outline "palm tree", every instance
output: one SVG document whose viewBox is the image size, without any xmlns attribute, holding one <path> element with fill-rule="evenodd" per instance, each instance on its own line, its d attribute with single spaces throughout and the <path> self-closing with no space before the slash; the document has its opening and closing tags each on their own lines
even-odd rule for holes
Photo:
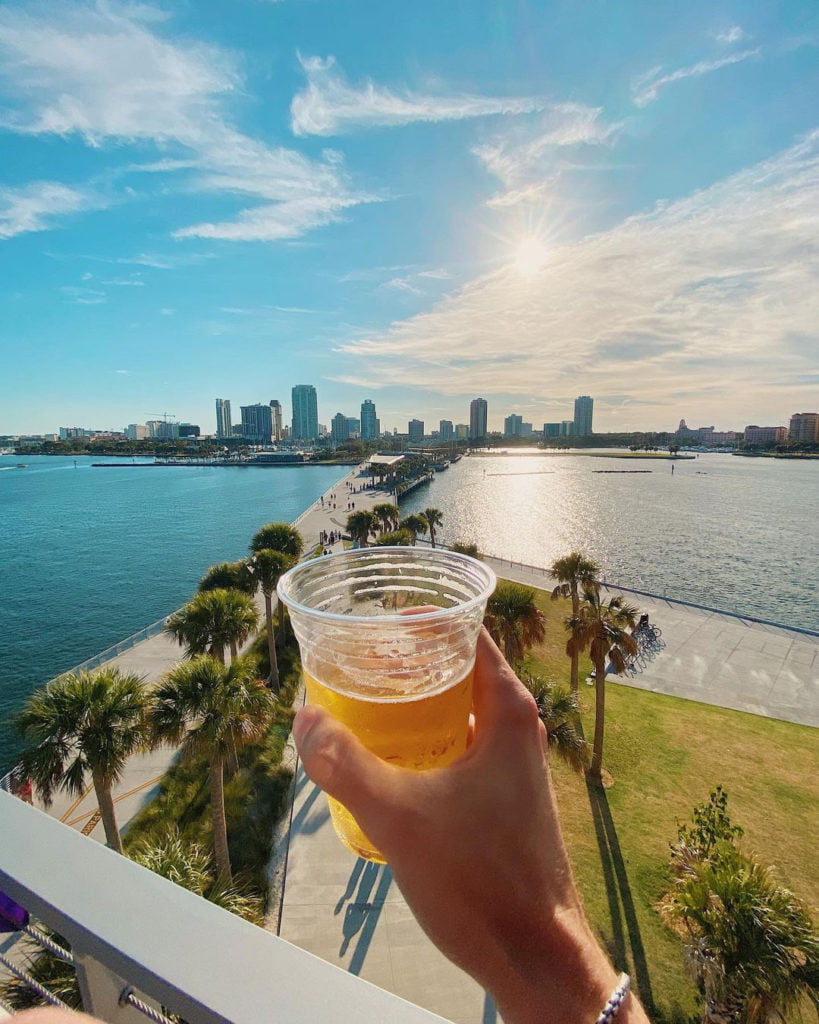
<svg viewBox="0 0 819 1024">
<path fill-rule="evenodd" d="M 198 586 L 198 591 L 203 592 L 218 589 L 235 589 L 250 595 L 255 593 L 257 585 L 247 561 L 241 559 L 234 562 L 221 562 L 210 567 L 201 579 Z"/>
<path fill-rule="evenodd" d="M 577 619 L 579 615 L 580 599 L 580 589 L 595 589 L 599 587 L 598 577 L 601 569 L 597 563 L 577 551 L 555 561 L 550 568 L 551 575 L 559 582 L 552 591 L 552 599 L 571 598 L 572 606 L 572 619 Z M 579 655 L 574 653 L 571 657 L 571 690 L 577 695 L 579 682 Z"/>
<path fill-rule="evenodd" d="M 377 524 L 376 518 L 371 511 L 363 510 L 351 512 L 348 517 L 345 526 L 346 531 L 350 534 L 351 538 L 358 543 L 359 547 L 367 547 L 370 533 L 375 532 Z"/>
<path fill-rule="evenodd" d="M 251 552 L 262 550 L 274 550 L 298 559 L 302 553 L 304 544 L 302 536 L 297 529 L 287 522 L 274 522 L 266 525 L 256 532 L 251 540 L 250 545 Z"/>
<path fill-rule="evenodd" d="M 435 547 L 436 528 L 442 524 L 443 517 L 441 512 L 435 508 L 427 508 L 421 514 L 427 523 L 429 531 L 431 546 Z"/>
<path fill-rule="evenodd" d="M 187 647 L 186 656 L 191 657 L 202 654 L 209 654 L 224 664 L 225 658 L 225 648 L 229 647 L 233 658 L 237 657 L 239 646 L 259 627 L 259 613 L 251 597 L 236 590 L 216 589 L 197 594 L 191 601 L 166 620 L 165 630 L 173 636 L 179 644 Z"/>
<path fill-rule="evenodd" d="M 293 558 L 275 550 L 261 549 L 251 558 L 251 566 L 254 577 L 261 589 L 264 597 L 266 630 L 270 667 L 270 671 L 268 680 L 271 687 L 278 692 L 280 686 L 273 623 L 272 598 L 280 577 L 293 565 Z"/>
<path fill-rule="evenodd" d="M 785 1014 L 805 997 L 819 1008 L 816 982 L 819 975 L 819 939 L 806 908 L 791 892 L 775 883 L 767 869 L 729 843 L 722 843 L 718 856 L 703 859 L 694 855 L 684 865 L 677 864 L 678 878 L 662 908 L 685 927 L 687 965 L 706 1001 L 702 1024 L 765 1024 L 773 1020 L 785 1020 Z"/>
<path fill-rule="evenodd" d="M 534 675 L 523 674 L 521 680 L 533 696 L 538 708 L 538 714 L 546 727 L 550 751 L 558 755 L 569 767 L 578 772 L 583 771 L 588 767 L 589 756 L 588 745 L 574 724 L 579 719 L 579 701 L 577 695 L 557 687 L 555 683 Z"/>
<path fill-rule="evenodd" d="M 90 774 L 108 845 L 119 853 L 123 853 L 112 796 L 112 788 L 120 779 L 129 756 L 145 744 L 144 717 L 147 694 L 140 676 L 111 667 L 105 667 L 96 673 L 85 671 L 61 676 L 33 694 L 18 717 L 17 724 L 26 740 L 32 744 L 21 756 L 21 767 L 37 788 L 46 806 L 50 805 L 56 788 L 75 796 L 82 794 L 86 776 Z"/>
<path fill-rule="evenodd" d="M 412 537 L 412 546 L 416 544 L 418 534 L 426 534 L 428 530 L 428 525 L 426 520 L 422 515 L 416 514 L 411 514 L 403 519 L 400 523 L 400 528 L 409 531 Z"/>
<path fill-rule="evenodd" d="M 629 630 L 634 628 L 638 610 L 624 603 L 622 596 L 614 596 L 603 602 L 598 587 L 583 589 L 583 600 L 577 616 L 566 620 L 566 627 L 571 633 L 565 650 L 571 658 L 588 649 L 595 668 L 595 723 L 592 758 L 589 775 L 597 781 L 602 781 L 602 762 L 605 721 L 605 678 L 607 657 L 615 672 L 619 674 L 625 670 L 628 660 L 637 653 L 637 645 Z"/>
<path fill-rule="evenodd" d="M 545 617 L 535 604 L 535 593 L 533 589 L 518 583 L 501 580 L 488 601 L 485 622 L 487 628 L 495 642 L 502 645 L 506 659 L 514 667 L 521 661 L 527 648 L 542 642 L 545 637 Z"/>
<path fill-rule="evenodd" d="M 381 503 L 374 505 L 371 511 L 380 529 L 385 532 L 397 529 L 400 513 L 399 507 L 392 503 Z"/>
<path fill-rule="evenodd" d="M 236 658 L 229 667 L 210 656 L 199 656 L 175 666 L 153 690 L 148 715 L 148 722 L 154 743 L 180 744 L 182 759 L 204 754 L 210 762 L 211 806 L 214 840 L 214 856 L 219 880 L 229 883 L 232 879 L 224 804 L 224 764 L 237 747 L 260 739 L 267 729 L 275 704 L 275 698 L 254 675 L 252 666 L 245 658 Z"/>
<path fill-rule="evenodd" d="M 414 546 L 414 538 L 412 534 L 408 529 L 403 528 L 398 530 L 381 533 L 375 543 L 378 546 Z"/>
<path fill-rule="evenodd" d="M 210 856 L 200 845 L 183 840 L 176 829 L 169 828 L 168 832 L 150 841 L 144 842 L 129 854 L 131 859 L 172 882 L 243 918 L 259 923 L 262 915 L 261 900 L 256 896 L 241 892 L 229 884 L 213 879 Z"/>
</svg>

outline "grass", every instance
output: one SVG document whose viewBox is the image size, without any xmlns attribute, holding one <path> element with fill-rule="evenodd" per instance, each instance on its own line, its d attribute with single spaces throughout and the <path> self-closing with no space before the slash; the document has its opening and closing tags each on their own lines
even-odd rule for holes
<svg viewBox="0 0 819 1024">
<path fill-rule="evenodd" d="M 676 837 L 678 824 L 689 820 L 694 806 L 703 802 L 718 783 L 728 791 L 731 819 L 746 830 L 741 846 L 772 867 L 777 878 L 812 907 L 819 903 L 819 881 L 815 869 L 815 840 L 808 822 L 819 803 L 819 747 L 814 729 L 647 692 L 608 682 L 604 764 L 615 780 L 612 789 L 595 788 L 557 762 L 552 766 L 566 840 L 586 908 L 596 930 L 618 966 L 629 971 L 655 1023 L 688 1021 L 698 1008 L 694 986 L 684 972 L 682 943 L 663 923 L 655 908 L 667 885 L 668 844 Z M 568 687 L 570 677 L 563 623 L 570 607 L 567 601 L 552 602 L 547 592 L 536 591 L 538 604 L 548 617 L 546 642 L 531 652 L 526 667 Z M 593 728 L 593 690 L 582 683 L 591 666 L 581 661 L 582 718 L 585 735 L 590 736 Z"/>
<path fill-rule="evenodd" d="M 266 866 L 273 852 L 272 839 L 273 826 L 283 812 L 293 772 L 280 763 L 294 714 L 290 705 L 298 685 L 300 666 L 295 642 L 288 628 L 285 642 L 277 652 L 282 689 L 279 707 L 265 736 L 260 742 L 239 749 L 235 763 L 226 768 L 225 803 L 231 861 L 237 883 L 261 895 L 266 905 L 267 899 Z M 169 828 L 176 828 L 185 840 L 212 850 L 212 831 L 210 805 L 209 765 L 206 757 L 174 763 L 162 779 L 158 795 L 130 823 L 122 839 L 127 852 L 144 843 L 149 843 L 165 835 Z M 258 661 L 258 676 L 264 679 L 269 671 L 266 637 L 262 631 L 250 650 Z"/>
</svg>

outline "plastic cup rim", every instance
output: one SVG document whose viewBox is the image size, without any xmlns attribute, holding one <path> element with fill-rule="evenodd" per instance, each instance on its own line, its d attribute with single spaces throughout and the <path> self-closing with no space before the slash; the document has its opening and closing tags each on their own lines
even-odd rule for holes
<svg viewBox="0 0 819 1024">
<path fill-rule="evenodd" d="M 486 586 L 482 592 L 463 603 L 411 615 L 396 613 L 375 616 L 355 615 L 326 611 L 301 603 L 285 592 L 286 585 L 291 577 L 318 561 L 326 563 L 333 559 L 349 558 L 351 554 L 356 555 L 378 557 L 390 552 L 398 551 L 405 553 L 416 550 L 400 545 L 384 545 L 378 547 L 357 549 L 334 553 L 299 563 L 281 576 L 277 584 L 277 596 L 288 608 L 322 621 L 340 623 L 352 623 L 366 625 L 408 623 L 409 619 L 413 624 L 446 620 L 462 615 L 487 602 L 497 583 L 497 576 L 493 569 L 484 562 L 462 553 L 437 548 L 449 559 L 457 561 L 467 566 L 475 566 L 486 578 Z M 421 549 L 419 553 L 423 558 L 433 553 L 433 549 Z"/>
</svg>

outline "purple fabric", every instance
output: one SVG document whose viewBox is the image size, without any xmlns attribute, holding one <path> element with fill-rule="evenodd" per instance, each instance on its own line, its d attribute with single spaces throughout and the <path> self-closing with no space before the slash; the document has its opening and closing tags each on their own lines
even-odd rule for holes
<svg viewBox="0 0 819 1024">
<path fill-rule="evenodd" d="M 0 892 L 0 932 L 12 932 L 20 930 L 29 924 L 29 915 L 27 911 L 4 893 Z"/>
</svg>

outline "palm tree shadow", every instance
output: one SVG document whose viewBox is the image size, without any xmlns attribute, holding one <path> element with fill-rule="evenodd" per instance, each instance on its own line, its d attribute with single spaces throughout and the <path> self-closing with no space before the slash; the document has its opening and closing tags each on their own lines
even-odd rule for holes
<svg viewBox="0 0 819 1024">
<path fill-rule="evenodd" d="M 612 929 L 612 939 L 609 951 L 618 967 L 630 964 L 640 996 L 647 1012 L 652 1016 L 656 1015 L 656 1010 L 648 965 L 626 867 L 605 790 L 600 786 L 587 779 L 586 784 L 604 878 Z"/>
<path fill-rule="evenodd" d="M 347 906 L 342 924 L 342 943 L 338 954 L 342 956 L 346 953 L 356 935 L 358 936 L 348 970 L 352 974 L 359 975 L 365 960 L 389 890 L 392 883 L 392 873 L 389 867 L 359 860 L 355 866 L 347 887 L 351 892 L 355 885 L 355 879 L 360 879 L 356 899 Z M 369 899 L 377 881 L 378 883 L 374 896 Z"/>
</svg>

